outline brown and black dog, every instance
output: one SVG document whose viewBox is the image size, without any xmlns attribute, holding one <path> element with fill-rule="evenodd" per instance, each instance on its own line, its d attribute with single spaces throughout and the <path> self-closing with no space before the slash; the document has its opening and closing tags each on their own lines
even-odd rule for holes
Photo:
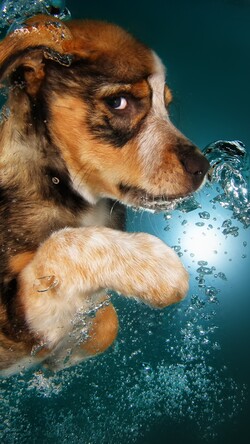
<svg viewBox="0 0 250 444">
<path fill-rule="evenodd" d="M 155 307 L 163 307 L 181 300 L 188 290 L 188 275 L 174 251 L 157 238 L 147 234 L 130 234 L 122 232 L 124 216 L 123 204 L 153 209 L 196 191 L 204 181 L 209 165 L 200 151 L 176 129 L 169 120 L 168 109 L 172 94 L 165 83 L 165 69 L 154 52 L 117 26 L 97 21 L 69 21 L 66 25 L 53 17 L 40 15 L 28 20 L 24 25 L 7 36 L 0 44 L 0 83 L 9 96 L 4 109 L 0 131 L 0 284 L 1 294 L 0 317 L 0 367 L 2 376 L 7 376 L 41 362 L 53 369 L 60 369 L 102 352 L 113 342 L 117 334 L 118 322 L 115 310 L 105 295 L 105 289 L 112 289 L 126 296 L 137 298 Z M 86 314 L 95 308 L 96 314 L 87 320 Z"/>
</svg>

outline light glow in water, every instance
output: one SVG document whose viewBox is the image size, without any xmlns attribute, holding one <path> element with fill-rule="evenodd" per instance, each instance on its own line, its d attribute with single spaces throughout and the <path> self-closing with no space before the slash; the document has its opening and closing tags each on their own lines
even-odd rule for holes
<svg viewBox="0 0 250 444">
<path fill-rule="evenodd" d="M 182 250 L 184 254 L 185 252 L 189 252 L 191 258 L 193 257 L 196 261 L 200 261 L 204 260 L 214 264 L 220 262 L 220 254 L 219 254 L 223 240 L 222 234 L 213 229 L 213 223 L 198 222 L 194 222 L 190 221 L 185 227 L 182 233 L 182 237 L 181 242 L 182 248 L 178 247 L 173 249 L 180 253 Z"/>
</svg>

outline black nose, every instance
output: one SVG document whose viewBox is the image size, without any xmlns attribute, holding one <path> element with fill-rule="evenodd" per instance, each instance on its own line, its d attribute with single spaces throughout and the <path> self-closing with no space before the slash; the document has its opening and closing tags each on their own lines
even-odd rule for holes
<svg viewBox="0 0 250 444">
<path fill-rule="evenodd" d="M 179 148 L 178 153 L 180 161 L 187 172 L 192 175 L 194 179 L 196 178 L 202 180 L 208 171 L 210 167 L 210 165 L 208 161 L 202 153 L 198 149 L 198 148 L 193 145 L 186 145 Z"/>
</svg>

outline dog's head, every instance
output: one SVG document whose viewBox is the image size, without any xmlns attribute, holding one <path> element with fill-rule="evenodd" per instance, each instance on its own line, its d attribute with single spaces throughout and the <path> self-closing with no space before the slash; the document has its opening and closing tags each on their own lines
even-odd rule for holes
<svg viewBox="0 0 250 444">
<path fill-rule="evenodd" d="M 0 80 L 9 86 L 9 106 L 12 117 L 25 137 L 33 130 L 37 135 L 40 131 L 60 153 L 65 162 L 74 185 L 86 199 L 93 203 L 102 197 L 109 197 L 132 205 L 148 207 L 153 206 L 163 200 L 168 202 L 187 195 L 198 189 L 203 182 L 209 166 L 208 162 L 198 149 L 175 128 L 169 119 L 168 106 L 171 101 L 171 93 L 165 82 L 165 69 L 156 54 L 119 27 L 107 23 L 91 21 L 73 21 L 66 24 L 48 16 L 37 16 L 5 38 L 0 45 Z"/>
</svg>

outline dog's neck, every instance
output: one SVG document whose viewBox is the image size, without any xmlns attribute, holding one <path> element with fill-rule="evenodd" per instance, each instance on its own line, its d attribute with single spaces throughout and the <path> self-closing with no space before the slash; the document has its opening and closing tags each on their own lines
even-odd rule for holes
<svg viewBox="0 0 250 444">
<path fill-rule="evenodd" d="M 26 181 L 25 190 L 28 183 L 30 188 L 35 188 L 34 192 L 38 191 L 39 177 L 42 184 L 42 194 L 44 194 L 45 185 L 47 175 L 50 192 L 51 190 L 51 179 L 54 190 L 58 190 L 62 184 L 67 185 L 79 197 L 88 204 L 94 205 L 98 202 L 98 198 L 91 193 L 87 185 L 77 173 L 77 167 L 71 172 L 70 167 L 64 159 L 60 145 L 60 140 L 56 140 L 55 135 L 51 135 L 50 118 L 45 98 L 39 99 L 39 97 L 34 99 L 23 92 L 14 90 L 10 94 L 9 101 L 6 107 L 8 117 L 5 118 L 0 129 L 0 139 L 1 165 L 8 173 L 10 182 L 12 182 L 12 176 L 15 183 L 19 182 L 20 187 L 24 183 L 23 176 L 19 179 L 20 169 L 25 176 Z M 62 126 L 66 123 L 62 121 Z"/>
<path fill-rule="evenodd" d="M 50 141 L 49 135 L 46 131 L 46 122 L 37 126 L 28 112 L 21 113 L 20 106 L 15 110 L 12 103 L 10 114 L 0 127 L 1 176 L 0 185 L 0 194 L 5 196 L 6 211 L 13 214 L 9 219 L 9 225 L 14 224 L 16 231 L 25 232 L 27 238 L 31 237 L 28 231 L 32 231 L 36 224 L 40 225 L 39 238 L 33 234 L 33 239 L 38 242 L 49 235 L 50 231 L 68 226 L 78 226 L 81 215 L 90 207 L 87 201 L 74 189 L 67 169 L 58 149 Z M 28 229 L 27 234 L 23 224 L 23 219 Z"/>
<path fill-rule="evenodd" d="M 9 116 L 0 125 L 0 166 L 1 170 L 0 187 L 0 199 L 4 199 L 3 204 L 10 215 L 8 219 L 9 230 L 15 229 L 18 242 L 6 232 L 6 237 L 1 241 L 7 245 L 11 243 L 10 250 L 22 250 L 22 243 L 18 234 L 22 233 L 22 238 L 32 239 L 30 248 L 33 249 L 33 243 L 39 243 L 53 231 L 68 226 L 83 226 L 100 225 L 113 226 L 117 225 L 116 217 L 110 216 L 110 210 L 114 203 L 101 200 L 94 206 L 78 192 L 58 148 L 51 141 L 49 131 L 47 127 L 46 120 L 37 124 L 34 119 L 25 101 L 19 103 L 11 101 Z"/>
</svg>

